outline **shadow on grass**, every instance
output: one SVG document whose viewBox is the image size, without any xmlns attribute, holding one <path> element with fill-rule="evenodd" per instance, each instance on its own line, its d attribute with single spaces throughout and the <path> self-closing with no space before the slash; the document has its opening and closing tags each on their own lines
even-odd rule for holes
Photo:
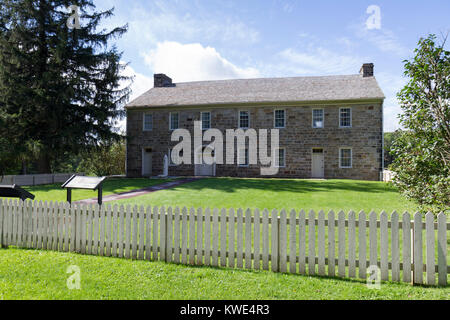
<svg viewBox="0 0 450 320">
<path fill-rule="evenodd" d="M 160 184 L 171 181 L 176 179 L 155 179 L 139 178 L 134 179 L 109 179 L 104 182 L 103 187 L 103 193 L 111 193 L 115 194 L 124 191 L 124 189 L 129 190 L 136 190 L 154 186 Z M 62 184 L 52 184 L 50 185 L 45 185 L 25 187 L 27 191 L 36 193 L 43 192 L 51 192 L 57 190 L 63 190 L 61 187 Z M 95 196 L 95 193 L 92 194 Z"/>
<path fill-rule="evenodd" d="M 397 193 L 397 190 L 389 185 L 377 182 L 346 180 L 305 180 L 283 179 L 252 179 L 230 178 L 208 178 L 178 186 L 172 189 L 173 191 L 188 190 L 193 190 L 200 191 L 206 189 L 211 189 L 229 193 L 238 192 L 244 190 L 261 190 L 275 192 L 286 192 L 299 193 L 318 192 L 343 191 L 367 193 Z"/>
<path fill-rule="evenodd" d="M 132 259 L 109 256 L 101 256 L 97 255 L 81 254 L 77 252 L 65 252 L 48 250 L 44 250 L 33 248 L 21 248 L 14 246 L 10 246 L 8 247 L 0 247 L 0 251 L 11 249 L 34 252 L 49 252 L 66 254 L 70 254 L 82 257 L 93 257 L 105 259 L 111 259 L 132 262 L 157 263 L 170 266 L 171 265 L 187 269 L 224 271 L 230 271 L 241 274 L 251 274 L 255 275 L 260 274 L 262 275 L 267 274 L 297 278 L 310 278 L 343 282 L 365 285 L 367 284 L 367 280 L 356 278 L 343 278 L 336 276 L 319 275 L 317 274 L 312 275 L 296 273 L 288 273 L 274 272 L 270 270 L 260 270 L 242 269 L 217 266 L 195 265 L 161 261 L 145 260 Z M 437 289 L 448 290 L 449 286 L 445 286 L 418 284 L 413 285 L 403 282 L 382 281 L 380 285 L 400 286 L 404 286 L 408 285 L 412 287 L 427 289 Z"/>
</svg>

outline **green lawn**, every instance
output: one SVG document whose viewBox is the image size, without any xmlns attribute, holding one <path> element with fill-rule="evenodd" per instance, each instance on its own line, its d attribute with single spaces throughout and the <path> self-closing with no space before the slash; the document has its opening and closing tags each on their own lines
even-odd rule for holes
<svg viewBox="0 0 450 320">
<path fill-rule="evenodd" d="M 128 199 L 115 202 L 119 204 L 164 206 L 227 208 L 235 208 L 284 209 L 325 210 L 346 211 L 353 210 L 357 211 L 364 210 L 368 212 L 372 210 L 379 212 L 384 210 L 391 214 L 395 209 L 399 212 L 409 211 L 411 213 L 417 211 L 417 205 L 413 202 L 407 200 L 400 195 L 394 187 L 381 182 L 375 182 L 344 180 L 330 180 L 326 181 L 310 180 L 261 179 L 210 178 L 182 185 L 172 189 L 161 191 L 136 198 Z"/>
<path fill-rule="evenodd" d="M 365 282 L 356 280 L 344 280 L 273 273 L 262 271 L 250 271 L 201 267 L 192 267 L 158 262 L 136 261 L 113 258 L 86 256 L 68 253 L 49 252 L 33 250 L 0 249 L 0 299 L 142 299 L 169 300 L 173 299 L 192 300 L 216 300 L 239 299 L 243 300 L 276 299 L 340 299 L 344 300 L 355 299 L 450 299 L 450 288 L 431 288 L 394 283 L 383 283 L 380 291 L 367 288 Z M 70 265 L 77 265 L 81 271 L 81 290 L 69 290 L 65 284 L 70 275 L 65 272 Z"/>
<path fill-rule="evenodd" d="M 164 183 L 170 181 L 170 179 L 107 179 L 103 185 L 103 196 L 125 192 L 152 186 Z M 53 185 L 49 185 L 25 187 L 23 188 L 36 196 L 35 200 L 40 201 L 57 201 L 62 202 L 66 201 L 66 190 L 61 188 L 61 184 L 55 184 Z M 75 201 L 96 198 L 98 194 L 97 191 L 85 190 L 72 190 L 72 200 Z"/>
</svg>

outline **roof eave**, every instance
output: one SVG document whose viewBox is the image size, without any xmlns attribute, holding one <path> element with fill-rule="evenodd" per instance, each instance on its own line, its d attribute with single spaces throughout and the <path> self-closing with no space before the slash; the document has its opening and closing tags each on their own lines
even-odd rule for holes
<svg viewBox="0 0 450 320">
<path fill-rule="evenodd" d="M 187 108 L 206 107 L 204 106 L 213 107 L 230 107 L 251 106 L 271 106 L 275 105 L 292 106 L 320 105 L 329 104 L 350 104 L 373 103 L 382 102 L 387 98 L 383 97 L 366 98 L 352 99 L 330 100 L 319 100 L 297 101 L 271 101 L 249 102 L 218 103 L 194 104 L 183 104 L 161 105 L 128 105 L 124 107 L 127 109 L 140 109 L 149 108 L 153 109 L 168 108 Z"/>
</svg>

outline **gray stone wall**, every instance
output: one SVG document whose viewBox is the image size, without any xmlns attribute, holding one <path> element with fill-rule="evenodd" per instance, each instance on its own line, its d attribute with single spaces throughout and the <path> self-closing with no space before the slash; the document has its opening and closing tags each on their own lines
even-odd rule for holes
<svg viewBox="0 0 450 320">
<path fill-rule="evenodd" d="M 379 180 L 382 169 L 382 103 L 372 103 L 371 104 L 345 105 L 306 106 L 272 107 L 235 107 L 220 108 L 216 107 L 155 109 L 128 109 L 127 114 L 127 131 L 128 135 L 127 154 L 127 175 L 131 177 L 140 177 L 142 172 L 142 148 L 152 148 L 152 176 L 163 174 L 163 159 L 168 150 L 178 143 L 170 141 L 172 131 L 169 130 L 169 112 L 179 112 L 179 127 L 190 130 L 192 137 L 194 121 L 200 120 L 200 112 L 211 111 L 211 127 L 219 129 L 223 132 L 227 129 L 237 129 L 239 110 L 250 110 L 251 129 L 274 129 L 274 109 L 286 109 L 286 128 L 280 130 L 280 147 L 286 149 L 286 168 L 280 168 L 279 174 L 275 177 L 298 178 L 311 178 L 313 148 L 323 148 L 325 163 L 325 179 L 336 179 Z M 260 177 L 260 170 L 259 166 L 240 167 L 236 165 L 216 165 L 216 176 L 249 177 Z M 353 152 L 353 167 L 349 169 L 339 169 L 339 151 L 340 147 L 351 147 Z M 352 128 L 339 128 L 339 107 L 352 107 Z M 325 116 L 324 128 L 318 129 L 312 128 L 312 108 L 323 108 Z M 194 165 L 181 165 L 169 167 L 169 175 L 177 176 L 194 175 Z M 153 131 L 143 131 L 143 112 L 153 114 Z"/>
</svg>

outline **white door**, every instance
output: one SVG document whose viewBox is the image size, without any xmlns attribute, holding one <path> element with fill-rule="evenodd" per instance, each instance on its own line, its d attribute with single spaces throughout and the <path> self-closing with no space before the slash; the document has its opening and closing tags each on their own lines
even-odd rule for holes
<svg viewBox="0 0 450 320">
<path fill-rule="evenodd" d="M 195 167 L 195 175 L 198 176 L 214 176 L 215 174 L 214 169 L 215 165 L 214 163 L 215 161 L 213 152 L 208 152 L 207 156 L 203 153 L 205 148 L 201 148 L 196 154 L 197 159 L 197 163 L 201 161 L 202 161 L 202 164 L 196 164 Z"/>
<path fill-rule="evenodd" d="M 324 156 L 323 149 L 313 149 L 312 160 L 312 178 L 324 179 Z"/>
<path fill-rule="evenodd" d="M 144 149 L 142 153 L 142 176 L 147 177 L 152 175 L 152 152 Z"/>
</svg>

